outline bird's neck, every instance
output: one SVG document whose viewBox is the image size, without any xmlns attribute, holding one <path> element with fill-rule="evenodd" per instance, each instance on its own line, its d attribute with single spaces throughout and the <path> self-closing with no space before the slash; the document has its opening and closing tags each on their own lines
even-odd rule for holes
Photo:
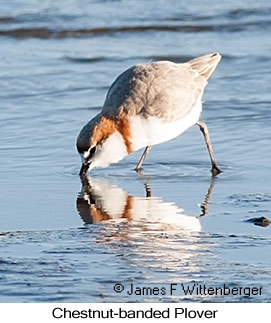
<svg viewBox="0 0 271 323">
<path fill-rule="evenodd" d="M 96 152 L 95 157 L 92 162 L 90 166 L 90 168 L 99 167 L 106 167 L 110 164 L 119 162 L 122 159 L 128 155 L 127 148 L 124 140 L 122 135 L 116 129 L 112 134 L 107 137 L 100 148 L 98 152 Z"/>
<path fill-rule="evenodd" d="M 91 145 L 106 139 L 112 136 L 116 137 L 116 132 L 120 134 L 125 145 L 128 154 L 134 151 L 131 142 L 131 132 L 130 123 L 128 119 L 123 116 L 118 116 L 118 118 L 114 119 L 110 119 L 103 116 L 102 116 L 97 124 L 94 128 L 93 133 L 90 144 Z"/>
</svg>

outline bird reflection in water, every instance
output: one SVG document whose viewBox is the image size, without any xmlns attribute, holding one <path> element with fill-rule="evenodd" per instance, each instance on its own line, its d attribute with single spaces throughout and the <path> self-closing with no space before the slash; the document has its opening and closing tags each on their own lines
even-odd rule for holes
<svg viewBox="0 0 271 323">
<path fill-rule="evenodd" d="M 91 178 L 92 177 L 81 176 L 82 189 L 77 198 L 77 209 L 81 217 L 85 224 L 91 224 L 103 221 L 110 221 L 116 224 L 139 226 L 141 230 L 157 230 L 161 231 L 174 230 L 182 230 L 187 233 L 192 232 L 197 232 L 201 231 L 200 217 L 208 215 L 209 203 L 214 184 L 213 178 L 211 178 L 209 188 L 201 207 L 201 214 L 198 216 L 190 216 L 185 214 L 184 210 L 173 203 L 163 201 L 161 198 L 152 196 L 151 188 L 149 183 L 144 183 L 145 189 L 145 197 L 138 197 L 130 195 L 118 186 L 112 185 L 104 181 Z M 121 233 L 124 235 L 126 230 Z"/>
<path fill-rule="evenodd" d="M 203 202 L 198 216 L 190 216 L 174 203 L 165 202 L 161 198 L 153 196 L 149 183 L 145 181 L 145 196 L 139 197 L 130 195 L 120 187 L 89 177 L 82 177 L 82 190 L 77 199 L 77 209 L 84 223 L 90 224 L 101 222 L 100 225 L 88 225 L 86 229 L 89 230 L 91 241 L 95 241 L 95 245 L 99 245 L 109 258 L 105 266 L 112 266 L 112 272 L 118 272 L 118 282 L 133 282 L 155 284 L 168 282 L 179 283 L 188 282 L 192 280 L 197 281 L 206 275 L 206 268 L 213 268 L 214 259 L 210 251 L 215 243 L 209 239 L 209 234 L 202 233 L 200 219 L 208 214 L 208 207 L 213 188 L 213 180 L 212 178 L 207 194 L 203 196 Z M 205 267 L 207 262 L 210 267 Z M 95 258 L 93 262 L 95 267 Z"/>
</svg>

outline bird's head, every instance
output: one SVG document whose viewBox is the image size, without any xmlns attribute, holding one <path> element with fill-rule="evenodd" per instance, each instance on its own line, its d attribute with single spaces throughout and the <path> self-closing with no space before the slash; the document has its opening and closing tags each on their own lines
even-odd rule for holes
<svg viewBox="0 0 271 323">
<path fill-rule="evenodd" d="M 80 172 L 80 176 L 86 175 L 88 171 L 96 167 L 107 167 L 109 164 L 118 162 L 128 154 L 127 147 L 120 131 L 119 131 L 115 121 L 104 118 L 99 114 L 92 119 L 83 127 L 78 136 L 77 141 L 77 149 L 82 159 L 82 164 Z"/>
<path fill-rule="evenodd" d="M 79 148 L 77 144 L 77 148 L 82 160 L 82 165 L 79 174 L 81 176 L 85 176 L 90 169 L 94 167 L 93 166 L 92 162 L 95 157 L 96 149 L 97 149 L 97 145 L 94 146 L 84 151 L 82 151 L 80 147 Z"/>
</svg>

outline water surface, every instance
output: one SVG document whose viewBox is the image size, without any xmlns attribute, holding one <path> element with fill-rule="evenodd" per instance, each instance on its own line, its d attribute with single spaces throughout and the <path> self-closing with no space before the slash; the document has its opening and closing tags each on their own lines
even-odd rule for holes
<svg viewBox="0 0 271 323">
<path fill-rule="evenodd" d="M 64 1 L 25 1 L 2 1 L 0 16 L 0 103 L 1 154 L 0 279 L 0 302 L 143 302 L 212 301 L 265 302 L 271 300 L 270 224 L 255 225 L 247 220 L 271 217 L 270 165 L 271 111 L 270 17 L 271 7 L 264 1 L 231 1 L 221 4 L 204 1 L 197 3 L 177 3 L 173 1 Z M 209 157 L 201 133 L 196 126 L 172 141 L 153 147 L 145 162 L 143 176 L 138 176 L 133 170 L 142 152 L 135 153 L 110 168 L 94 170 L 83 184 L 78 176 L 80 161 L 75 148 L 76 137 L 81 127 L 100 110 L 108 88 L 117 75 L 133 64 L 159 60 L 185 61 L 191 58 L 215 51 L 221 52 L 223 58 L 206 88 L 202 118 L 208 125 L 217 161 L 224 173 L 211 180 Z M 179 291 L 171 295 L 128 295 L 127 291 L 131 285 L 168 288 L 171 283 L 190 285 L 194 283 L 214 287 L 262 287 L 262 295 L 209 296 L 205 295 L 185 295 Z M 121 293 L 114 292 L 113 286 L 120 282 L 126 289 Z"/>
</svg>

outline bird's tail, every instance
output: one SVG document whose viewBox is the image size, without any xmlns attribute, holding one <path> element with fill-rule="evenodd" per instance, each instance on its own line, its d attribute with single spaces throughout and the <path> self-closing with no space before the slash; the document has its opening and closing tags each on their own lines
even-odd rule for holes
<svg viewBox="0 0 271 323">
<path fill-rule="evenodd" d="M 203 76 L 208 80 L 208 79 L 211 75 L 215 69 L 221 58 L 221 55 L 218 53 L 214 53 L 206 55 L 193 59 L 188 62 L 193 70 L 196 70 Z"/>
</svg>

